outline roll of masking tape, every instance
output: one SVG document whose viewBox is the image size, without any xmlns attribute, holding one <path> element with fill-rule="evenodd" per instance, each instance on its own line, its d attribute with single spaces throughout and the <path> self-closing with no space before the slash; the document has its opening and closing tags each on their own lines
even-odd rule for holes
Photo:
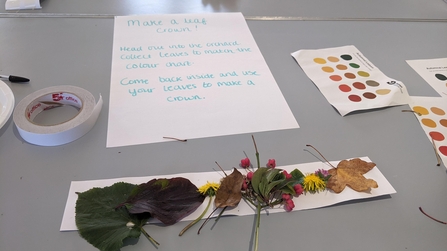
<svg viewBox="0 0 447 251">
<path fill-rule="evenodd" d="M 85 135 L 94 126 L 102 108 L 103 101 L 100 94 L 97 104 L 93 95 L 84 89 L 73 86 L 55 86 L 39 90 L 25 97 L 16 107 L 13 114 L 13 120 L 22 138 L 26 141 L 32 144 L 44 146 L 55 146 L 69 143 Z M 59 124 L 53 125 L 39 125 L 33 122 L 34 118 L 40 113 L 46 110 L 62 106 L 67 105 L 72 106 L 78 109 L 79 113 L 74 117 L 69 120 Z"/>
</svg>

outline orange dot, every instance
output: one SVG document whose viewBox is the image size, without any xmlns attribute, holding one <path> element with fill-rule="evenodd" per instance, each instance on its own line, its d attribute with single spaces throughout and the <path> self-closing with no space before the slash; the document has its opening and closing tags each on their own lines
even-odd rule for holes
<svg viewBox="0 0 447 251">
<path fill-rule="evenodd" d="M 413 111 L 422 115 L 426 115 L 430 113 L 429 112 L 426 108 L 419 106 L 414 106 L 413 109 Z"/>
<path fill-rule="evenodd" d="M 324 66 L 323 68 L 322 66 L 322 70 L 325 72 L 331 73 L 335 71 L 334 70 L 333 68 L 328 66 Z"/>
<path fill-rule="evenodd" d="M 437 107 L 431 107 L 430 110 L 437 115 L 445 115 L 445 111 Z"/>
<path fill-rule="evenodd" d="M 423 124 L 428 127 L 433 128 L 435 128 L 437 126 L 435 121 L 432 120 L 427 118 L 425 118 L 421 120 L 422 124 Z"/>
<path fill-rule="evenodd" d="M 330 79 L 334 81 L 338 81 L 342 80 L 341 76 L 337 75 L 332 75 L 331 74 Z"/>
<path fill-rule="evenodd" d="M 342 70 L 346 70 L 347 68 L 347 66 L 346 65 L 338 64 L 336 67 L 337 69 Z"/>
<path fill-rule="evenodd" d="M 345 72 L 344 76 L 349 79 L 354 79 L 357 77 L 352 73 L 348 73 L 350 72 L 346 73 Z"/>
<path fill-rule="evenodd" d="M 337 62 L 340 60 L 336 57 L 331 56 L 327 58 L 329 60 L 327 61 L 333 62 Z"/>
</svg>

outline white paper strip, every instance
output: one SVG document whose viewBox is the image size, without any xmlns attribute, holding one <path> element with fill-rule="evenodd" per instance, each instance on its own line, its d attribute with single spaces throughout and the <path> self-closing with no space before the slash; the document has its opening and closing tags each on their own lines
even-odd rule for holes
<svg viewBox="0 0 447 251">
<path fill-rule="evenodd" d="M 71 183 L 60 231 L 70 231 L 77 230 L 75 222 L 75 208 L 77 197 L 76 192 L 83 192 L 95 187 L 103 187 L 110 186 L 117 182 L 126 182 L 136 184 L 145 183 L 154 178 L 165 178 L 182 177 L 187 178 L 198 187 L 204 185 L 207 181 L 214 182 L 219 182 L 223 175 L 221 172 L 204 172 L 202 173 L 186 173 L 158 176 L 136 177 L 132 177 L 112 179 L 83 181 L 72 181 Z M 302 195 L 294 199 L 295 206 L 295 210 L 302 210 L 323 207 L 333 205 L 345 201 L 375 197 L 397 193 L 394 189 L 377 167 L 376 167 L 364 175 L 367 178 L 374 179 L 378 184 L 378 188 L 372 189 L 369 193 L 361 192 L 357 192 L 347 187 L 341 193 L 337 194 L 329 191 L 313 194 Z M 290 172 L 296 168 L 300 170 L 303 174 L 312 173 L 319 169 L 331 169 L 326 163 L 317 162 L 300 164 L 276 167 Z M 248 204 L 244 201 L 242 201 L 235 209 L 227 209 L 223 215 L 236 215 L 241 216 L 255 214 L 255 210 Z M 206 201 L 194 212 L 181 220 L 183 221 L 194 220 L 202 213 L 206 206 Z M 282 207 L 279 207 L 266 210 L 270 213 L 286 212 Z M 367 156 L 360 159 L 370 162 L 370 160 Z M 339 162 L 331 162 L 334 166 Z M 211 208 L 208 212 L 212 212 Z M 217 216 L 219 212 L 215 214 Z"/>
</svg>

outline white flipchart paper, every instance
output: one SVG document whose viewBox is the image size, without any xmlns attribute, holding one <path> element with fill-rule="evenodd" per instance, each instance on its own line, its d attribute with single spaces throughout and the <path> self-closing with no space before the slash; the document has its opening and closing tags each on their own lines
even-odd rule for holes
<svg viewBox="0 0 447 251">
<path fill-rule="evenodd" d="M 107 142 L 107 147 L 113 147 L 170 141 L 166 137 L 188 139 L 296 128 L 299 126 L 283 96 L 258 47 L 241 13 L 206 13 L 202 14 L 182 14 L 115 17 L 112 68 L 110 88 L 110 103 Z"/>
</svg>

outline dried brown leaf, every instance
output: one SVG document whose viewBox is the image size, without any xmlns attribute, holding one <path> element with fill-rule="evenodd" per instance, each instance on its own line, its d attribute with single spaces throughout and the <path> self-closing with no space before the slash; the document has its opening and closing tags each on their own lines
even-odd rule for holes
<svg viewBox="0 0 447 251">
<path fill-rule="evenodd" d="M 242 174 L 235 168 L 234 168 L 233 172 L 222 180 L 219 188 L 216 192 L 215 203 L 216 208 L 223 208 L 228 206 L 230 207 L 234 207 L 238 205 L 242 197 L 241 189 L 244 179 Z"/>
<path fill-rule="evenodd" d="M 377 182 L 371 179 L 367 179 L 362 175 L 368 172 L 376 166 L 376 164 L 372 162 L 367 162 L 357 158 L 349 160 L 343 160 L 336 166 L 338 167 L 329 170 L 330 177 L 327 184 L 327 188 L 332 190 L 336 193 L 342 192 L 347 185 L 354 190 L 358 192 L 362 192 L 367 191 L 371 188 L 377 188 L 378 186 Z"/>
</svg>

